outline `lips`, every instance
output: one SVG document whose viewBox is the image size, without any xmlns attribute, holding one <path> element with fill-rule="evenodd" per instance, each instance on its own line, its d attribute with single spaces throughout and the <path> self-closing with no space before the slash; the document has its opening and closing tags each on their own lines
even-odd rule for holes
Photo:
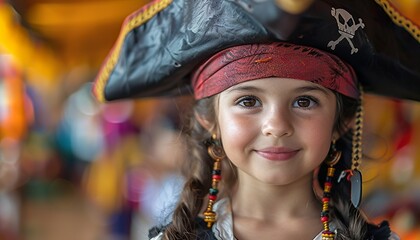
<svg viewBox="0 0 420 240">
<path fill-rule="evenodd" d="M 295 149 L 284 147 L 269 147 L 271 148 L 266 148 L 258 150 L 256 150 L 257 154 L 264 158 L 268 160 L 275 161 L 286 161 L 294 157 L 300 150 L 301 149 Z"/>
</svg>

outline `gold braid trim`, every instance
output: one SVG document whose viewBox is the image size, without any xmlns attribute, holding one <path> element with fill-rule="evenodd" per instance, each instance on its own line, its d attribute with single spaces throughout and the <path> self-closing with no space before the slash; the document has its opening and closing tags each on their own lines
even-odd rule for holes
<svg viewBox="0 0 420 240">
<path fill-rule="evenodd" d="M 410 20 L 405 17 L 402 15 L 400 13 L 393 5 L 386 0 L 375 0 L 377 4 L 379 4 L 384 10 L 391 18 L 395 24 L 404 28 L 419 42 L 420 42 L 420 31 L 419 26 L 418 26 Z"/>
<path fill-rule="evenodd" d="M 99 72 L 98 76 L 95 81 L 93 92 L 98 101 L 105 102 L 104 89 L 109 77 L 115 66 L 117 62 L 120 55 L 121 48 L 125 39 L 126 35 L 132 30 L 137 27 L 143 24 L 150 19 L 159 12 L 164 9 L 172 3 L 172 0 L 156 0 L 145 6 L 144 7 L 130 15 L 125 19 L 121 30 L 117 40 L 114 46 L 103 65 Z"/>
<path fill-rule="evenodd" d="M 364 115 L 363 106 L 363 90 L 361 85 L 359 85 L 360 96 L 359 103 L 356 113 L 355 122 L 356 120 L 355 125 L 353 129 L 352 150 L 352 170 L 358 170 L 361 164 L 362 160 L 362 145 L 363 123 L 363 113 Z"/>
</svg>

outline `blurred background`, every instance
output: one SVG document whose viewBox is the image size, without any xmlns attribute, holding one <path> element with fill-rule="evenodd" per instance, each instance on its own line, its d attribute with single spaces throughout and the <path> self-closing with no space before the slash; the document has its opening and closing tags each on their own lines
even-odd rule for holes
<svg viewBox="0 0 420 240">
<path fill-rule="evenodd" d="M 182 185 L 182 180 L 175 168 L 185 157 L 184 139 L 180 132 L 184 116 L 191 103 L 189 97 L 153 100 L 133 100 L 101 105 L 94 101 L 90 94 L 90 84 L 118 35 L 120 27 L 125 17 L 148 2 L 140 0 L 0 0 L 0 240 L 48 240 L 147 239 L 147 229 L 155 224 L 168 221 L 167 216 Z M 393 100 L 367 94 L 365 98 L 365 149 L 369 158 L 364 161 L 363 169 L 365 182 L 363 207 L 371 220 L 388 219 L 402 239 L 420 239 L 420 147 L 420 103 Z M 393 0 L 393 4 L 406 16 L 420 25 L 420 0 Z"/>
</svg>

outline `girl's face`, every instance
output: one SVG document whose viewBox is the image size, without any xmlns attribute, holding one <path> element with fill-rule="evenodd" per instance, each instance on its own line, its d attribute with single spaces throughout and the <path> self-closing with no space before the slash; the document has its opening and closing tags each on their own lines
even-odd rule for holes
<svg viewBox="0 0 420 240">
<path fill-rule="evenodd" d="M 327 155 L 334 133 L 333 129 L 336 111 L 336 98 L 333 92 L 317 84 L 301 80 L 273 78 L 266 78 L 238 84 L 220 93 L 218 103 L 218 121 L 222 143 L 227 156 L 239 170 L 262 182 L 275 185 L 286 185 L 311 174 L 314 169 L 320 165 Z"/>
</svg>

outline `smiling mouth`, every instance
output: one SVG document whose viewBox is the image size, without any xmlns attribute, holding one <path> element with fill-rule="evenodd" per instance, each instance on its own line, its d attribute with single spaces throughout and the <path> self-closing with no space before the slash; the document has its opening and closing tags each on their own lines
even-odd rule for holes
<svg viewBox="0 0 420 240">
<path fill-rule="evenodd" d="M 257 154 L 264 158 L 268 160 L 275 161 L 286 161 L 292 158 L 300 151 L 299 149 L 295 150 L 291 149 L 284 149 L 282 148 L 276 149 L 272 148 L 274 149 L 270 149 L 256 150 Z"/>
</svg>

